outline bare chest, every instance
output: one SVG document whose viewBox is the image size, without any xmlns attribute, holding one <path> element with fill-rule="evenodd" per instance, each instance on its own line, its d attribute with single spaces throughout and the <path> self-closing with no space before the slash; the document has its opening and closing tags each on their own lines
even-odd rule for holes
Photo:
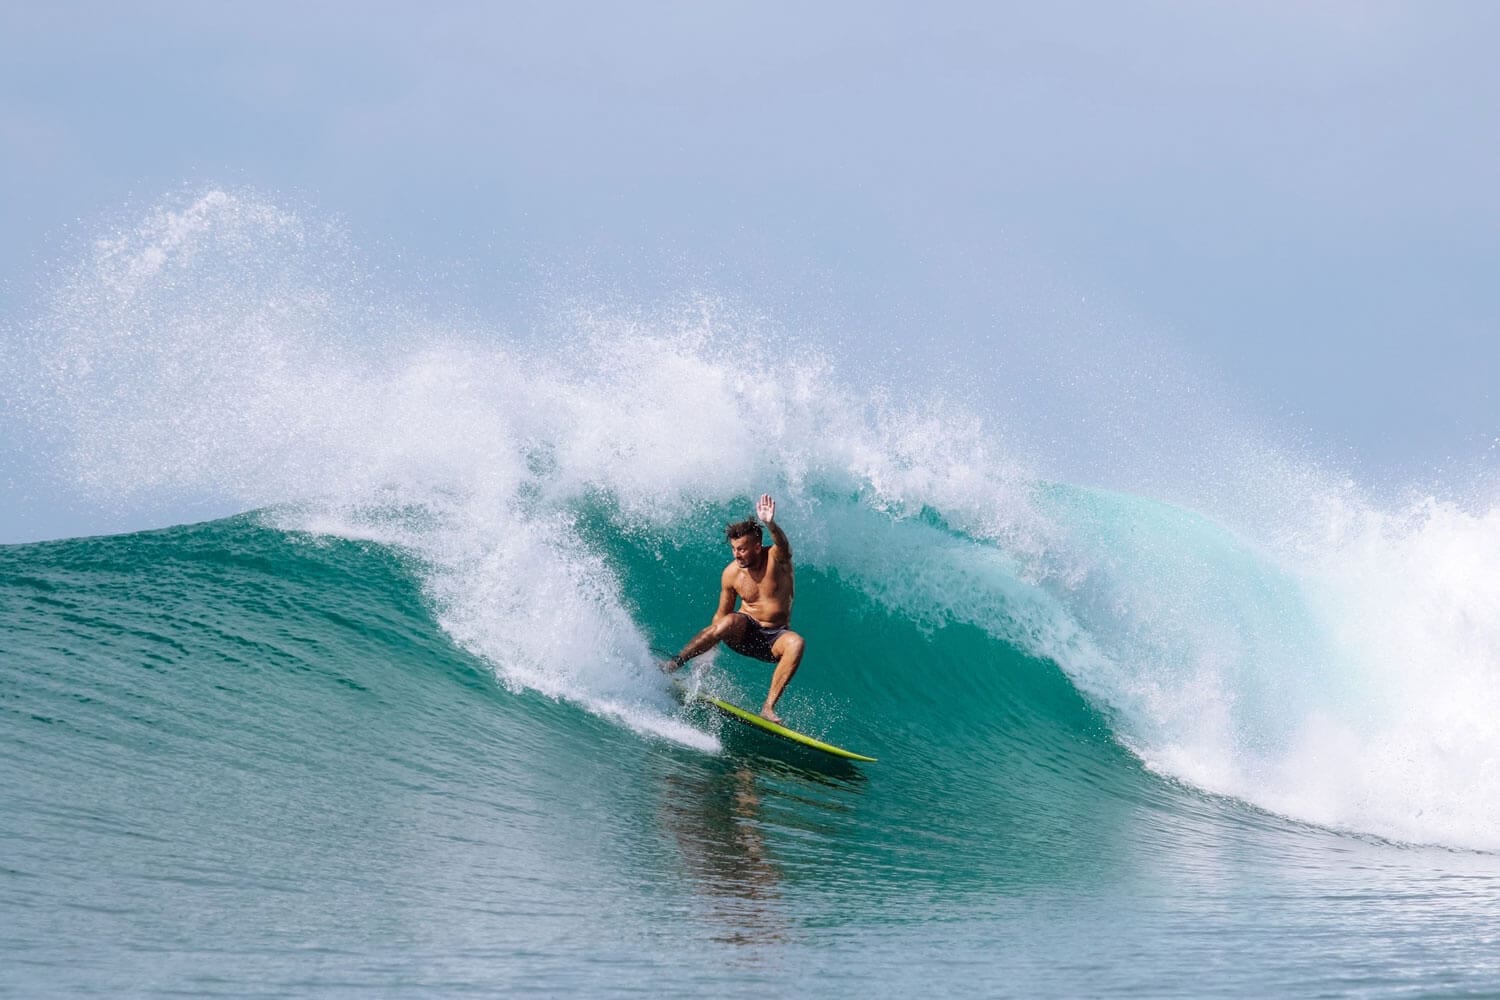
<svg viewBox="0 0 1500 1000">
<path fill-rule="evenodd" d="M 734 586 L 737 593 L 747 603 L 755 604 L 765 601 L 774 601 L 790 598 L 793 590 L 792 574 L 788 568 L 777 565 L 765 567 L 758 574 L 746 569 L 740 569 L 735 577 Z"/>
</svg>

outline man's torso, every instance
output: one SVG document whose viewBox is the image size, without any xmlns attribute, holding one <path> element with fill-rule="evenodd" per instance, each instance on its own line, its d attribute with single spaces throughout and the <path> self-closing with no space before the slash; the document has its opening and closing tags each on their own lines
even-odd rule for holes
<svg viewBox="0 0 1500 1000">
<path fill-rule="evenodd" d="M 766 563 L 757 571 L 731 563 L 729 569 L 734 572 L 733 587 L 741 601 L 740 610 L 764 626 L 771 628 L 784 627 L 789 624 L 794 591 L 793 569 L 789 561 L 781 559 L 774 546 L 767 550 Z"/>
</svg>

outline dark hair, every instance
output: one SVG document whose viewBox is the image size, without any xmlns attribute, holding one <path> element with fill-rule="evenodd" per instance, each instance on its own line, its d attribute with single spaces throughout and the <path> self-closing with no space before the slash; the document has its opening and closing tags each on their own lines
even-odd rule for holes
<svg viewBox="0 0 1500 1000">
<path fill-rule="evenodd" d="M 729 525 L 726 530 L 726 538 L 731 542 L 739 538 L 752 535 L 763 544 L 763 537 L 760 524 L 755 518 L 750 518 Z"/>
</svg>

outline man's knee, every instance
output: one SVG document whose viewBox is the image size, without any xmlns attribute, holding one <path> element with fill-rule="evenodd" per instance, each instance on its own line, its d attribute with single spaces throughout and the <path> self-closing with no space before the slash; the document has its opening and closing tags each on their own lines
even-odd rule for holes
<svg viewBox="0 0 1500 1000">
<path fill-rule="evenodd" d="M 805 647 L 805 641 L 802 636 L 794 632 L 786 632 L 777 642 L 777 654 L 779 658 L 790 657 L 794 659 L 800 659 Z"/>
</svg>

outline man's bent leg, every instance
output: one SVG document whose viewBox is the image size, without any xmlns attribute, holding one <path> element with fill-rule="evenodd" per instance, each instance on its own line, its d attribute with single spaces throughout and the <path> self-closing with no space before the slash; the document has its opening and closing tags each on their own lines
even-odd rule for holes
<svg viewBox="0 0 1500 1000">
<path fill-rule="evenodd" d="M 777 665 L 773 674 L 767 698 L 760 713 L 763 718 L 779 723 L 783 720 L 774 712 L 774 707 L 785 688 L 798 668 L 804 652 L 804 640 L 798 633 L 787 631 L 781 636 L 772 647 L 773 654 L 777 656 Z"/>
</svg>

